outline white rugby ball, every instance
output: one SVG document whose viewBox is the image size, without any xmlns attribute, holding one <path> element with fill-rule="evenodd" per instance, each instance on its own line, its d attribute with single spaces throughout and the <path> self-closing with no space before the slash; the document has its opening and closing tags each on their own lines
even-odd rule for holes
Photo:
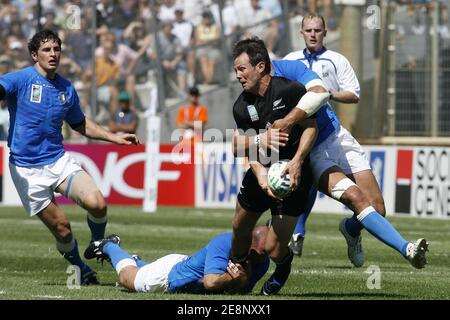
<svg viewBox="0 0 450 320">
<path fill-rule="evenodd" d="M 281 174 L 288 163 L 289 162 L 285 160 L 281 160 L 272 164 L 268 171 L 268 184 L 274 195 L 282 198 L 288 196 L 292 191 L 290 184 L 290 180 L 289 173 L 282 177 L 281 178 Z"/>
</svg>

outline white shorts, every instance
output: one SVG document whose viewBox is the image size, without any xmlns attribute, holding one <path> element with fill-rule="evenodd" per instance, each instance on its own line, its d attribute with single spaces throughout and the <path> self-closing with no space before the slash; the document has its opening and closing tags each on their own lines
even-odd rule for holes
<svg viewBox="0 0 450 320">
<path fill-rule="evenodd" d="M 364 151 L 360 144 L 357 141 L 345 128 L 341 126 L 340 129 L 334 132 L 325 140 L 310 152 L 310 160 L 314 179 L 317 183 L 322 174 L 331 167 L 336 166 L 340 167 L 346 175 L 359 172 L 366 170 L 371 170 L 370 164 Z"/>
<path fill-rule="evenodd" d="M 32 216 L 36 215 L 48 206 L 53 198 L 55 189 L 70 175 L 75 172 L 83 170 L 76 160 L 67 153 L 66 153 L 54 163 L 39 167 L 20 167 L 13 164 L 9 163 L 10 173 L 25 210 Z"/>
<path fill-rule="evenodd" d="M 151 263 L 140 268 L 136 275 L 134 282 L 135 291 L 140 292 L 155 292 L 160 293 L 168 291 L 168 276 L 172 268 L 178 263 L 188 258 L 188 255 L 174 254 L 170 254 L 159 259 Z"/>
</svg>

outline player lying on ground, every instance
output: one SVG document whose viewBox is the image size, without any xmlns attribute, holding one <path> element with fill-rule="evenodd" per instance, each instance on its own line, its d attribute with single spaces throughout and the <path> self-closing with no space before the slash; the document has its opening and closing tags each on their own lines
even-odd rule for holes
<svg viewBox="0 0 450 320">
<path fill-rule="evenodd" d="M 86 251 L 85 255 L 87 259 L 99 258 L 108 260 L 115 269 L 119 277 L 119 281 L 122 286 L 132 291 L 143 292 L 225 293 L 247 293 L 251 292 L 256 283 L 267 272 L 269 265 L 269 259 L 265 251 L 265 243 L 268 230 L 267 226 L 259 226 L 254 228 L 251 234 L 251 246 L 249 250 L 245 268 L 240 264 L 233 264 L 228 262 L 231 245 L 231 233 L 224 233 L 215 237 L 204 247 L 192 256 L 180 254 L 173 254 L 167 255 L 153 262 L 149 263 L 129 254 L 119 247 L 120 239 L 117 235 L 112 235 L 100 241 L 93 242 Z"/>
</svg>

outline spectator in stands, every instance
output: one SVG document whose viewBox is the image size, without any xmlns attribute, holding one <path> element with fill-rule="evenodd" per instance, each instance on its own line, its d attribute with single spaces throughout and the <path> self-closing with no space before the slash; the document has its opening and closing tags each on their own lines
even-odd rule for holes
<svg viewBox="0 0 450 320">
<path fill-rule="evenodd" d="M 227 54 L 230 61 L 231 61 L 232 53 L 231 53 L 233 45 L 239 40 L 241 36 L 240 32 L 239 19 L 239 15 L 237 10 L 232 0 L 225 0 L 222 11 L 222 21 L 220 21 L 220 10 L 218 3 L 214 3 L 209 6 L 209 10 L 211 11 L 218 26 L 222 29 L 224 34 L 227 48 Z M 220 24 L 223 23 L 223 26 Z"/>
<path fill-rule="evenodd" d="M 183 107 L 179 109 L 179 111 L 176 119 L 176 123 L 178 128 L 184 129 L 183 141 L 202 141 L 203 131 L 206 124 L 208 120 L 208 112 L 207 107 L 200 104 L 199 99 L 200 93 L 198 87 L 192 87 L 189 91 L 189 103 Z"/>
<path fill-rule="evenodd" d="M 68 57 L 64 57 L 60 59 L 60 63 L 59 74 L 68 79 L 73 83 L 74 83 L 83 76 L 83 71 L 79 65 L 73 60 Z"/>
<path fill-rule="evenodd" d="M 98 122 L 102 124 L 105 120 L 109 119 L 111 114 L 116 111 L 117 103 L 117 86 L 120 75 L 120 66 L 112 59 L 111 55 L 113 48 L 113 42 L 105 40 L 102 44 L 102 55 L 96 57 L 95 62 L 96 81 L 97 91 L 97 100 L 99 105 L 98 112 L 95 119 Z M 92 68 L 90 68 L 87 73 L 88 77 L 92 75 Z M 109 113 L 105 110 L 109 110 Z"/>
<path fill-rule="evenodd" d="M 56 16 L 54 11 L 49 11 L 44 14 L 44 21 L 45 21 L 42 26 L 43 29 L 48 29 L 58 33 L 61 29 L 61 26 L 57 24 L 56 25 L 55 18 Z"/>
<path fill-rule="evenodd" d="M 11 59 L 6 55 L 1 55 L 0 58 L 0 75 L 3 75 L 11 71 L 12 71 L 11 66 Z"/>
<path fill-rule="evenodd" d="M 135 78 L 133 74 L 134 69 L 137 63 L 139 56 L 138 52 L 132 49 L 128 46 L 122 43 L 118 43 L 115 32 L 110 31 L 102 36 L 101 43 L 110 42 L 112 45 L 112 51 L 110 55 L 111 59 L 119 66 L 120 70 L 119 85 L 125 87 L 126 91 L 130 94 L 130 98 L 133 105 L 135 105 Z M 104 55 L 103 54 L 104 49 L 103 45 L 96 49 L 95 53 L 96 57 Z"/>
<path fill-rule="evenodd" d="M 147 75 L 148 71 L 154 68 L 154 56 L 151 55 L 151 51 L 149 49 L 153 43 L 154 39 L 154 34 L 146 32 L 145 23 L 143 20 L 139 19 L 139 20 L 131 22 L 128 27 L 124 30 L 123 34 L 123 38 L 127 41 L 130 48 L 138 53 L 138 60 L 134 69 L 133 73 L 135 77 L 135 81 L 138 83 L 143 83 L 147 81 Z"/>
<path fill-rule="evenodd" d="M 6 30 L 8 31 L 12 23 L 17 22 L 15 21 L 20 22 L 20 18 L 19 20 L 20 15 L 18 10 L 17 7 L 12 4 L 11 1 L 2 1 L 2 3 L 0 7 L 0 30 Z"/>
<path fill-rule="evenodd" d="M 158 19 L 162 22 L 173 22 L 175 19 L 175 11 L 176 7 L 175 4 L 175 0 L 163 0 L 158 13 Z"/>
<path fill-rule="evenodd" d="M 253 36 L 256 36 L 264 40 L 265 43 L 270 55 L 273 56 L 273 52 L 275 47 L 278 40 L 278 23 L 276 19 L 271 20 L 273 17 L 272 13 L 267 10 L 260 5 L 260 0 L 250 0 L 250 7 L 246 8 L 245 11 L 240 10 L 241 16 L 241 26 L 248 28 L 244 35 L 245 38 Z"/>
<path fill-rule="evenodd" d="M 297 0 L 298 6 L 301 9 L 300 14 L 304 15 L 308 12 L 312 14 L 316 14 L 321 13 L 327 23 L 328 29 L 333 30 L 337 28 L 337 21 L 332 15 L 333 0 L 320 0 L 322 1 L 316 0 Z M 307 8 L 304 7 L 306 2 Z"/>
<path fill-rule="evenodd" d="M 80 28 L 71 29 L 67 30 L 65 42 L 71 49 L 71 56 L 74 60 L 81 68 L 85 70 L 91 62 L 92 56 L 92 44 L 93 46 L 92 30 L 89 26 L 86 17 L 82 15 L 80 19 Z"/>
<path fill-rule="evenodd" d="M 29 58 L 24 54 L 24 50 L 22 50 L 24 47 L 23 43 L 21 40 L 14 36 L 8 36 L 7 39 L 7 43 L 8 43 L 6 52 L 5 53 L 12 61 L 13 65 L 13 69 L 19 69 L 27 66 L 31 63 L 30 62 Z"/>
<path fill-rule="evenodd" d="M 204 10 L 206 0 L 191 0 L 187 1 L 181 2 L 184 10 L 184 18 L 190 22 L 193 23 L 194 26 L 198 25 L 201 21 L 201 15 Z"/>
<path fill-rule="evenodd" d="M 137 8 L 135 1 L 123 0 L 116 1 L 117 5 L 114 8 L 112 15 L 112 25 L 109 27 L 116 32 L 118 40 L 119 39 L 123 31 L 138 15 Z"/>
<path fill-rule="evenodd" d="M 192 23 L 183 18 L 184 10 L 182 6 L 178 6 L 175 10 L 175 19 L 173 23 L 173 28 L 172 33 L 177 36 L 180 40 L 183 52 L 184 59 L 187 63 L 188 73 L 187 80 L 191 86 L 194 85 L 195 79 L 195 50 L 192 50 L 192 46 L 194 45 L 194 27 Z"/>
<path fill-rule="evenodd" d="M 166 86 L 168 90 L 168 96 L 172 95 L 175 91 L 181 92 L 185 92 L 186 88 L 186 77 L 187 69 L 183 54 L 183 50 L 180 39 L 172 33 L 173 25 L 171 22 L 162 22 L 162 29 L 157 33 L 158 43 L 160 47 L 159 56 L 162 62 Z M 176 78 L 176 85 L 173 85 L 173 78 Z M 152 55 L 155 56 L 155 50 L 152 50 Z"/>
<path fill-rule="evenodd" d="M 118 97 L 119 105 L 118 109 L 112 117 L 109 122 L 109 128 L 111 132 L 116 133 L 136 133 L 137 128 L 138 124 L 138 117 L 134 109 L 130 104 L 130 97 L 126 91 L 121 91 Z"/>
<path fill-rule="evenodd" d="M 220 52 L 218 48 L 220 35 L 220 30 L 218 26 L 215 22 L 212 13 L 209 11 L 204 11 L 202 15 L 202 19 L 200 24 L 196 26 L 195 33 L 195 42 L 197 47 L 197 51 L 196 55 L 199 62 L 202 75 L 203 84 L 208 85 L 213 82 L 215 66 L 220 58 Z"/>
<path fill-rule="evenodd" d="M 113 14 L 115 6 L 115 1 L 105 0 L 102 0 L 98 1 L 96 6 L 97 16 L 97 25 L 100 26 L 105 25 L 109 27 L 112 27 L 112 22 Z"/>
<path fill-rule="evenodd" d="M 8 34 L 11 35 L 15 36 L 20 39 L 26 39 L 26 38 L 22 29 L 21 22 L 19 21 L 15 21 L 11 23 L 9 29 Z"/>
<path fill-rule="evenodd" d="M 150 22 L 153 16 L 152 11 L 149 5 L 149 1 L 147 0 L 139 0 L 138 3 L 138 12 L 139 18 L 143 20 L 145 22 L 145 26 L 148 27 L 150 26 Z"/>
</svg>

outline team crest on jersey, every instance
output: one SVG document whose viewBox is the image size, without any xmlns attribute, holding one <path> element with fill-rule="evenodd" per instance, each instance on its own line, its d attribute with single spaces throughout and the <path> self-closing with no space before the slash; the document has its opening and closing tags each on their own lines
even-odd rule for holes
<svg viewBox="0 0 450 320">
<path fill-rule="evenodd" d="M 32 87 L 30 101 L 35 103 L 39 103 L 41 102 L 42 94 L 42 85 L 40 85 L 32 84 Z"/>
<path fill-rule="evenodd" d="M 322 64 L 322 75 L 323 77 L 327 77 L 329 76 L 329 72 L 328 65 L 324 64 Z"/>
<path fill-rule="evenodd" d="M 65 104 L 67 101 L 67 99 L 64 92 L 60 92 L 59 95 L 59 99 L 61 103 L 61 104 Z"/>
<path fill-rule="evenodd" d="M 253 123 L 254 122 L 259 120 L 259 117 L 255 106 L 253 105 L 248 105 L 247 107 L 250 117 Z"/>
<path fill-rule="evenodd" d="M 273 102 L 273 110 L 277 110 L 280 109 L 285 108 L 285 105 L 280 103 L 282 102 L 282 100 L 282 98 L 279 99 Z"/>
</svg>

